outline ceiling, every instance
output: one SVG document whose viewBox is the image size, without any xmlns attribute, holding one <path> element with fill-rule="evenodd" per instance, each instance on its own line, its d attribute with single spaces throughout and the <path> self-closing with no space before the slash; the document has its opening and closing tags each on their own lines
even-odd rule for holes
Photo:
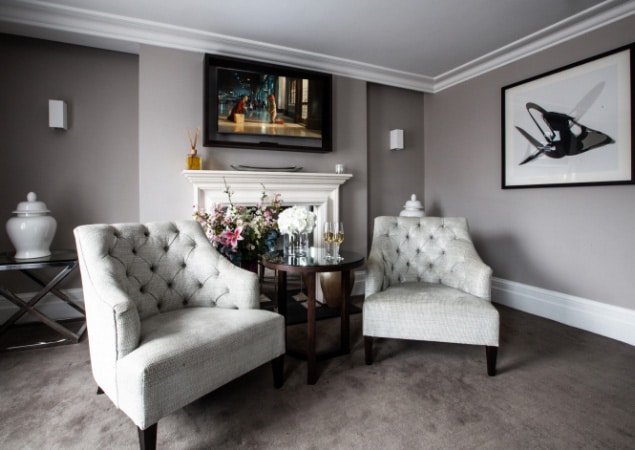
<svg viewBox="0 0 635 450">
<path fill-rule="evenodd" d="M 437 92 L 498 67 L 635 13 L 635 0 L 306 0 L 107 0 L 0 0 L 0 32 L 16 34 L 134 53 L 144 44 L 212 53 L 302 67 L 425 92 Z"/>
</svg>

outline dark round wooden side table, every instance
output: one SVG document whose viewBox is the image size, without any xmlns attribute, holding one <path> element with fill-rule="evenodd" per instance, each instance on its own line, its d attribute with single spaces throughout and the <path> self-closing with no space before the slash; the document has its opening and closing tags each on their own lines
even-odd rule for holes
<svg viewBox="0 0 635 450">
<path fill-rule="evenodd" d="M 363 265 L 365 259 L 363 255 L 347 251 L 340 251 L 342 259 L 338 260 L 325 258 L 323 249 L 313 248 L 310 255 L 298 257 L 288 256 L 263 257 L 262 263 L 265 267 L 275 271 L 277 278 L 277 301 L 278 312 L 286 318 L 287 284 L 287 273 L 294 273 L 307 274 L 306 280 L 307 296 L 307 347 L 306 351 L 307 367 L 307 384 L 315 384 L 317 380 L 317 373 L 316 366 L 317 360 L 350 353 L 350 302 L 351 282 L 350 271 Z M 322 272 L 341 272 L 341 287 L 342 291 L 341 314 L 341 327 L 340 348 L 336 350 L 317 354 L 316 349 L 316 274 Z"/>
</svg>

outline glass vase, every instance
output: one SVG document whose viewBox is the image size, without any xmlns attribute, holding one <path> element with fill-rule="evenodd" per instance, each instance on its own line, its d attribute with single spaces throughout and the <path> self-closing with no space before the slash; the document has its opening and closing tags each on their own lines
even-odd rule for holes
<svg viewBox="0 0 635 450">
<path fill-rule="evenodd" d="M 308 233 L 305 232 L 301 233 L 288 233 L 285 238 L 285 252 L 286 256 L 301 257 L 307 256 L 309 252 L 309 237 Z"/>
</svg>

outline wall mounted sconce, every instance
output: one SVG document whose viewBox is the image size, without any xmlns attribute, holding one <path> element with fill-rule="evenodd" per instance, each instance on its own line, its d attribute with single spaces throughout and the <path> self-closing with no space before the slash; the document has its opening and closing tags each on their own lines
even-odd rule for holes
<svg viewBox="0 0 635 450">
<path fill-rule="evenodd" d="M 390 150 L 402 150 L 404 147 L 404 137 L 403 139 L 404 131 L 401 129 L 395 129 L 390 131 Z"/>
<path fill-rule="evenodd" d="M 65 102 L 61 100 L 49 100 L 49 127 L 67 130 L 67 106 Z"/>
</svg>

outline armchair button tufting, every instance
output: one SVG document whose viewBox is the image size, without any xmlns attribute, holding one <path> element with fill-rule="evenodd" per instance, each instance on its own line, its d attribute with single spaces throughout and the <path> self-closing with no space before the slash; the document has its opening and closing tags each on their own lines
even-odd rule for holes
<svg viewBox="0 0 635 450">
<path fill-rule="evenodd" d="M 169 248 L 169 246 L 164 246 L 163 250 L 165 251 L 163 252 L 168 252 Z"/>
<path fill-rule="evenodd" d="M 173 283 L 172 282 L 168 282 L 167 285 L 167 287 L 171 289 L 173 287 Z"/>
<path fill-rule="evenodd" d="M 137 253 L 137 251 L 134 247 L 132 250 L 132 254 L 136 255 Z"/>
</svg>

